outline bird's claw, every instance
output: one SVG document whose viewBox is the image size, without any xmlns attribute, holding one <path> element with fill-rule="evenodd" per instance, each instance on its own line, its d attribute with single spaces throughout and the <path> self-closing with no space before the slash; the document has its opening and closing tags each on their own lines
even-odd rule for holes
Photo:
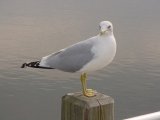
<svg viewBox="0 0 160 120">
<path fill-rule="evenodd" d="M 85 94 L 84 95 L 88 97 L 92 97 L 95 96 L 95 90 L 91 89 L 86 89 Z"/>
</svg>

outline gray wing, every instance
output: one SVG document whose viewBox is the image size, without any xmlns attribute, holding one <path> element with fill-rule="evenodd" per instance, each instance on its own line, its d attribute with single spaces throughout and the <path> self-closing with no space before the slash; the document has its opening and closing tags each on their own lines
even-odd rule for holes
<svg viewBox="0 0 160 120">
<path fill-rule="evenodd" d="M 45 57 L 41 60 L 41 63 L 45 63 L 45 66 L 57 69 L 68 72 L 75 72 L 79 70 L 85 65 L 93 59 L 94 55 L 94 54 L 91 50 L 94 44 L 94 40 L 86 40 L 88 41 L 83 41 L 73 45 L 56 53 L 50 55 Z"/>
</svg>

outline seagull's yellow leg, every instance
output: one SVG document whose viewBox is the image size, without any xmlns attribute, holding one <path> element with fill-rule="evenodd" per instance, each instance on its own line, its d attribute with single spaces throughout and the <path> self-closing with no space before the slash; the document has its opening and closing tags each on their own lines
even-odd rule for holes
<svg viewBox="0 0 160 120">
<path fill-rule="evenodd" d="M 86 82 L 87 78 L 87 74 L 86 73 L 82 73 L 84 74 L 81 74 L 81 78 L 82 88 L 83 95 L 89 97 L 95 96 L 94 90 L 90 89 L 87 89 L 87 83 Z"/>
<path fill-rule="evenodd" d="M 82 89 L 83 95 L 85 95 L 86 88 L 85 87 L 84 77 L 82 73 L 80 79 L 81 79 Z"/>
</svg>

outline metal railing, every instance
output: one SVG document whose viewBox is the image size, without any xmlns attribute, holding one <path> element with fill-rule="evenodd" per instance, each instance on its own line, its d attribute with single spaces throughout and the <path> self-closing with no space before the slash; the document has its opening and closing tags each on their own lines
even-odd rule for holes
<svg viewBox="0 0 160 120">
<path fill-rule="evenodd" d="M 148 114 L 135 117 L 126 119 L 123 120 L 160 120 L 160 111 L 157 112 Z"/>
</svg>

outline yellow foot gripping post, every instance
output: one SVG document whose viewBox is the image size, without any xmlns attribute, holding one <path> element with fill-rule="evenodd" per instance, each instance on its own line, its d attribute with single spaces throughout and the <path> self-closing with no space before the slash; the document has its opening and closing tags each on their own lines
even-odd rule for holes
<svg viewBox="0 0 160 120">
<path fill-rule="evenodd" d="M 86 82 L 87 78 L 87 74 L 85 73 L 81 74 L 81 77 L 80 77 L 82 85 L 82 91 L 84 96 L 91 97 L 95 96 L 95 91 L 92 89 L 87 89 L 87 86 Z"/>
</svg>

